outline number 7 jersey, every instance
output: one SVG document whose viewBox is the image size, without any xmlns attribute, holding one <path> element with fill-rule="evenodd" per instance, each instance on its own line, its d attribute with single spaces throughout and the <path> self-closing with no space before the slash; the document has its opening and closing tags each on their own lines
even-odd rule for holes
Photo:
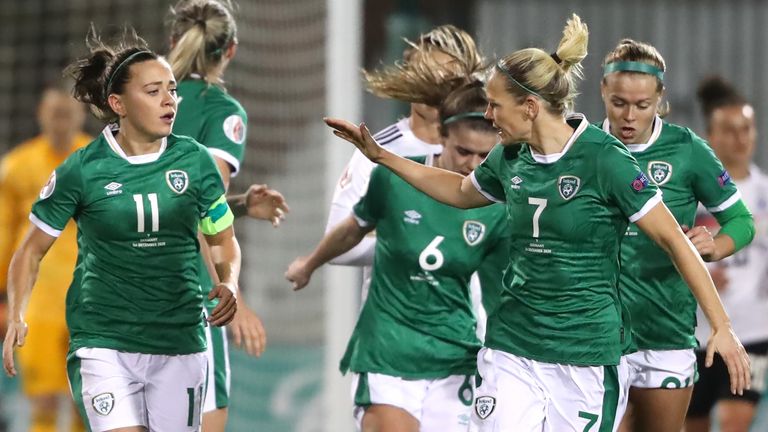
<svg viewBox="0 0 768 432">
<path fill-rule="evenodd" d="M 231 213 L 222 199 L 224 188 L 215 164 L 206 149 L 190 138 L 171 135 L 163 139 L 159 153 L 128 157 L 116 142 L 110 129 L 106 128 L 100 137 L 68 158 L 52 175 L 33 208 L 29 219 L 49 235 L 57 236 L 71 217 L 77 222 L 79 252 L 76 276 L 67 295 L 67 320 L 71 335 L 70 350 L 86 347 L 108 348 L 123 351 L 156 354 L 188 354 L 204 350 L 202 299 L 196 265 L 198 249 L 197 233 L 200 222 L 217 225 L 216 232 L 231 225 Z"/>
<path fill-rule="evenodd" d="M 504 275 L 500 306 L 489 316 L 486 343 L 488 347 L 542 362 L 590 366 L 618 364 L 628 331 L 622 321 L 622 306 L 618 293 L 620 243 L 629 222 L 638 220 L 661 201 L 661 195 L 640 169 L 625 147 L 614 138 L 588 123 L 581 114 L 568 116 L 568 123 L 575 131 L 560 154 L 538 155 L 525 143 L 516 159 L 513 148 L 497 145 L 485 160 L 471 175 L 475 187 L 491 201 L 506 202 L 511 239 L 510 266 Z"/>
</svg>

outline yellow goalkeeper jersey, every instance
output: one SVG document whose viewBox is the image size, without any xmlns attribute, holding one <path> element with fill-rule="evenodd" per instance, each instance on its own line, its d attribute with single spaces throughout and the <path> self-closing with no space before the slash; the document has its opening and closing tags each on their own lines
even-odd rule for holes
<svg viewBox="0 0 768 432">
<path fill-rule="evenodd" d="M 8 267 L 12 256 L 28 229 L 30 210 L 53 170 L 63 162 L 70 153 L 89 143 L 93 139 L 85 134 L 78 134 L 75 138 L 72 147 L 65 153 L 57 153 L 44 136 L 38 136 L 19 145 L 5 156 L 0 164 L 0 292 L 4 297 L 7 286 Z M 26 320 L 50 320 L 63 321 L 66 293 L 71 281 L 77 255 L 76 232 L 75 224 L 71 221 L 43 259 L 26 315 Z"/>
</svg>

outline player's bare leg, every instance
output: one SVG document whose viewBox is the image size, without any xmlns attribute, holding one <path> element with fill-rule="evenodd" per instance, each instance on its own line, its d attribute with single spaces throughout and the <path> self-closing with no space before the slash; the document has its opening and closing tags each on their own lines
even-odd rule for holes
<svg viewBox="0 0 768 432">
<path fill-rule="evenodd" d="M 391 405 L 375 404 L 366 409 L 362 421 L 362 432 L 419 432 L 419 421 L 405 410 Z"/>
<path fill-rule="evenodd" d="M 679 389 L 657 389 L 635 388 L 630 389 L 629 399 L 633 406 L 633 422 L 631 430 L 635 432 L 680 432 L 683 428 L 688 405 L 692 394 L 693 386 Z"/>
<path fill-rule="evenodd" d="M 224 432 L 226 426 L 228 415 L 228 408 L 221 408 L 215 410 L 204 413 L 202 423 L 202 432 Z"/>
</svg>

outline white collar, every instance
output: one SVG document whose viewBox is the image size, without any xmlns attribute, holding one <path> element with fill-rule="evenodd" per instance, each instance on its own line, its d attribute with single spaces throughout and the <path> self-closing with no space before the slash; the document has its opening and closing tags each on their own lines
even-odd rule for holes
<svg viewBox="0 0 768 432">
<path fill-rule="evenodd" d="M 144 164 L 153 162 L 157 160 L 165 150 L 167 146 L 167 137 L 162 138 L 160 147 L 157 152 L 142 155 L 132 156 L 127 156 L 116 140 L 113 134 L 113 125 L 108 125 L 103 129 L 102 133 L 110 147 L 116 154 L 127 161 L 131 164 Z M 114 130 L 118 130 L 116 127 Z"/>
<path fill-rule="evenodd" d="M 429 147 L 442 147 L 442 145 L 438 143 L 429 143 L 418 138 L 413 132 L 410 125 L 411 117 L 405 117 L 396 123 L 398 128 L 401 132 L 406 140 L 410 142 L 415 142 L 421 145 Z M 441 149 L 436 152 L 440 153 Z"/>
<path fill-rule="evenodd" d="M 663 121 L 658 115 L 654 117 L 653 127 L 652 125 L 653 130 L 651 135 L 647 143 L 637 144 L 630 144 L 626 145 L 629 151 L 633 153 L 642 152 L 646 150 L 657 140 L 660 135 L 663 128 Z M 602 127 L 605 132 L 611 134 L 609 120 L 606 118 L 603 123 Z"/>
<path fill-rule="evenodd" d="M 571 120 L 579 120 L 579 124 L 571 136 L 566 143 L 561 152 L 557 153 L 543 155 L 537 152 L 529 145 L 530 152 L 534 160 L 539 163 L 548 164 L 554 163 L 561 159 L 567 152 L 573 144 L 586 129 L 589 124 L 584 114 L 578 113 L 572 113 L 566 116 L 566 121 Z"/>
</svg>

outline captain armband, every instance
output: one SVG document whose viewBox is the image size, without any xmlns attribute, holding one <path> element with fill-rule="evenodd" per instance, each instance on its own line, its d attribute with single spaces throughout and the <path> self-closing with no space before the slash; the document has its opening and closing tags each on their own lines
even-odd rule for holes
<svg viewBox="0 0 768 432">
<path fill-rule="evenodd" d="M 225 195 L 223 195 L 214 202 L 204 214 L 200 222 L 200 228 L 204 235 L 215 235 L 227 229 L 233 224 L 234 216 L 227 203 Z"/>
</svg>

